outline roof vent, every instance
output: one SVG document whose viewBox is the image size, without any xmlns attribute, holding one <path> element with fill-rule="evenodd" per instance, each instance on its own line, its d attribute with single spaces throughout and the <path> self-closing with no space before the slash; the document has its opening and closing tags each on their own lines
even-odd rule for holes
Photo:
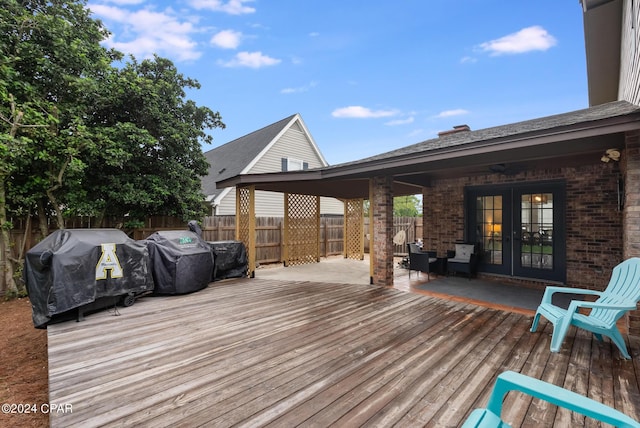
<svg viewBox="0 0 640 428">
<path fill-rule="evenodd" d="M 457 125 L 452 128 L 454 129 L 444 131 L 440 131 L 438 134 L 439 137 L 441 137 L 452 134 L 469 131 L 471 130 L 469 126 L 465 124 L 463 125 Z"/>
</svg>

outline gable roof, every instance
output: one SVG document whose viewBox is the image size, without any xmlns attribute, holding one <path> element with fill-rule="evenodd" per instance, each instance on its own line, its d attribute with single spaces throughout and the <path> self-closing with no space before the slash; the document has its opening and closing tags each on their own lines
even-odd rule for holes
<svg viewBox="0 0 640 428">
<path fill-rule="evenodd" d="M 206 158 L 210 165 L 208 175 L 201 179 L 201 188 L 208 200 L 212 200 L 224 191 L 224 187 L 217 188 L 216 183 L 237 175 L 247 173 L 287 130 L 297 122 L 305 133 L 313 148 L 318 155 L 323 165 L 327 166 L 327 163 L 304 124 L 300 115 L 296 113 L 292 115 L 204 153 Z"/>
<path fill-rule="evenodd" d="M 474 131 L 463 131 L 428 140 L 396 150 L 359 160 L 313 170 L 287 173 L 251 174 L 232 177 L 221 183 L 228 186 L 255 184 L 257 189 L 328 196 L 340 198 L 368 198 L 368 178 L 376 176 L 394 176 L 394 194 L 399 195 L 420 193 L 421 187 L 430 185 L 431 181 L 443 178 L 480 175 L 489 173 L 491 166 L 502 164 L 515 171 L 529 168 L 577 165 L 600 158 L 606 149 L 614 147 L 622 148 L 624 144 L 624 131 L 640 130 L 640 107 L 626 101 L 617 101 L 581 110 Z"/>
</svg>

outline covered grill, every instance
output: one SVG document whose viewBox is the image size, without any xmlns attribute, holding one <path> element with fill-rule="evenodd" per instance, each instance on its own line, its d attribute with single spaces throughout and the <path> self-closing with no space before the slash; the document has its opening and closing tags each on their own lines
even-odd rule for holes
<svg viewBox="0 0 640 428">
<path fill-rule="evenodd" d="M 186 230 L 176 230 L 174 231 L 159 231 L 149 236 L 146 240 L 150 256 L 155 287 L 154 292 L 158 294 L 184 294 L 200 290 L 206 287 L 212 280 L 214 264 L 214 255 L 209 245 L 196 233 Z"/>
<path fill-rule="evenodd" d="M 54 318 L 75 309 L 81 310 L 90 307 L 99 307 L 98 303 L 102 300 L 107 304 L 114 303 L 120 299 L 153 290 L 154 285 L 149 264 L 148 250 L 144 243 L 130 239 L 125 233 L 117 229 L 64 229 L 55 231 L 26 253 L 24 276 L 32 308 L 33 323 L 37 328 L 44 328 Z"/>
</svg>

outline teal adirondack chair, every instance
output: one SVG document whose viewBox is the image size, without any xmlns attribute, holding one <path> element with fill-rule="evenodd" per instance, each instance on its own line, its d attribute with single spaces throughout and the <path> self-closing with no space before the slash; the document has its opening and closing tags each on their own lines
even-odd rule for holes
<svg viewBox="0 0 640 428">
<path fill-rule="evenodd" d="M 506 428 L 511 426 L 501 420 L 502 405 L 505 395 L 510 391 L 518 391 L 592 418 L 617 427 L 627 427 L 640 428 L 640 423 L 615 409 L 576 393 L 552 384 L 511 371 L 507 371 L 499 375 L 489 399 L 486 409 L 474 409 L 461 428 L 470 428 L 474 427 L 485 428 L 493 427 Z"/>
<path fill-rule="evenodd" d="M 541 303 L 536 312 L 530 332 L 535 332 L 541 315 L 548 319 L 553 325 L 553 333 L 550 348 L 552 352 L 559 352 L 570 325 L 582 328 L 593 333 L 598 340 L 602 341 L 602 335 L 608 336 L 619 349 L 624 358 L 630 359 L 625 342 L 618 328 L 616 323 L 627 311 L 634 310 L 640 298 L 640 258 L 631 258 L 614 267 L 608 287 L 602 292 L 592 290 L 550 286 L 546 288 Z M 600 296 L 595 302 L 572 300 L 567 310 L 552 304 L 552 295 L 557 292 Z M 591 312 L 587 315 L 577 312 L 581 308 L 590 308 Z"/>
</svg>

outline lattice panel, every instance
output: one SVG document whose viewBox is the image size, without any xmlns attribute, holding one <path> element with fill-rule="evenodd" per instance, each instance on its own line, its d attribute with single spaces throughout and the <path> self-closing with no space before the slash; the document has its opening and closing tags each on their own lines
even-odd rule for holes
<svg viewBox="0 0 640 428">
<path fill-rule="evenodd" d="M 364 221 L 363 217 L 364 213 L 363 204 L 363 199 L 352 199 L 350 200 L 346 200 L 344 205 L 345 209 L 344 224 L 344 245 L 345 257 L 350 259 L 363 260 L 364 258 L 364 234 L 363 225 Z"/>
<path fill-rule="evenodd" d="M 286 202 L 285 223 L 287 242 L 287 265 L 297 265 L 318 262 L 320 258 L 319 249 L 319 198 L 311 195 L 291 194 L 285 194 Z"/>
<path fill-rule="evenodd" d="M 253 186 L 248 187 L 241 187 L 236 189 L 236 240 L 243 242 L 247 250 L 249 275 L 253 277 L 256 265 L 255 260 L 256 249 L 255 248 L 255 212 L 254 205 L 255 191 Z"/>
<path fill-rule="evenodd" d="M 251 203 L 251 192 L 249 188 L 237 188 L 237 219 L 238 223 L 236 227 L 237 233 L 236 239 L 243 242 L 248 249 L 249 245 L 250 229 Z"/>
</svg>

